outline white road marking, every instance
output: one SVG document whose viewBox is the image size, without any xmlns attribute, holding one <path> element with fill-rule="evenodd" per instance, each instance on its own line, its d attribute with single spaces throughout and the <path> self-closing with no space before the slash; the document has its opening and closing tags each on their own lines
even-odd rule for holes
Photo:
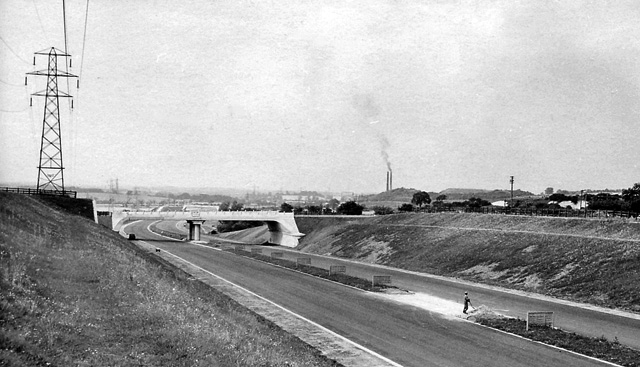
<svg viewBox="0 0 640 367">
<path fill-rule="evenodd" d="M 278 304 L 255 293 L 226 279 L 219 276 L 196 265 L 168 251 L 164 250 L 163 252 L 176 258 L 183 262 L 235 287 L 270 304 L 301 320 L 310 324 L 340 339 L 365 352 L 390 364 L 397 367 L 403 367 L 403 366 L 369 349 L 321 325 L 298 314 Z M 149 247 L 149 244 L 145 242 Z"/>
</svg>

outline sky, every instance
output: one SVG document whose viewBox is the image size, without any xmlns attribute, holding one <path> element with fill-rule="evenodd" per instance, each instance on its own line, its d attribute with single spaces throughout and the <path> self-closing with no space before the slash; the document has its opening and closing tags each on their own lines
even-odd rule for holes
<svg viewBox="0 0 640 367">
<path fill-rule="evenodd" d="M 374 193 L 386 190 L 386 170 L 393 169 L 393 186 L 437 192 L 449 188 L 508 189 L 510 176 L 514 176 L 514 188 L 539 193 L 548 187 L 567 190 L 629 188 L 640 178 L 640 1 L 529 1 L 367 0 L 358 1 L 158 0 L 66 0 L 64 12 L 61 0 L 1 0 L 0 5 L 0 183 L 36 183 L 45 99 L 36 96 L 29 108 L 29 94 L 45 88 L 45 78 L 31 76 L 24 87 L 25 73 L 46 68 L 47 58 L 41 55 L 33 67 L 33 52 L 53 47 L 65 50 L 64 17 L 66 13 L 67 49 L 73 61 L 69 72 L 80 76 L 79 90 L 71 80 L 68 92 L 74 96 L 74 110 L 65 99 L 60 102 L 65 185 L 106 187 L 117 178 L 121 187 L 210 187 Z M 60 90 L 67 90 L 66 81 L 60 79 Z"/>
</svg>

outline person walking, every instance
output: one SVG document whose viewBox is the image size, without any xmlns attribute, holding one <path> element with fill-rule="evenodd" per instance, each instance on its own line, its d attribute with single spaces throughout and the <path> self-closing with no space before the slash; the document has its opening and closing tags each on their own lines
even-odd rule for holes
<svg viewBox="0 0 640 367">
<path fill-rule="evenodd" d="M 466 314 L 467 314 L 468 307 L 471 305 L 471 301 L 468 295 L 468 292 L 465 292 L 464 295 L 464 306 L 463 313 Z"/>
</svg>

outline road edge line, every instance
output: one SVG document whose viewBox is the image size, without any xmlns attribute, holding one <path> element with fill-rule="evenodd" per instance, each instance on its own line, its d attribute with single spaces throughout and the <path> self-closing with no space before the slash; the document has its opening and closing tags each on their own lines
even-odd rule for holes
<svg viewBox="0 0 640 367">
<path fill-rule="evenodd" d="M 340 339 L 362 351 L 363 351 L 385 362 L 397 367 L 403 367 L 403 366 L 347 338 L 319 324 L 296 313 L 272 301 L 249 290 L 230 281 L 188 261 L 164 249 L 163 252 L 170 255 L 191 266 L 229 284 L 243 291 L 268 303 L 295 317 Z M 151 245 L 146 242 L 140 240 L 150 247 Z"/>
</svg>

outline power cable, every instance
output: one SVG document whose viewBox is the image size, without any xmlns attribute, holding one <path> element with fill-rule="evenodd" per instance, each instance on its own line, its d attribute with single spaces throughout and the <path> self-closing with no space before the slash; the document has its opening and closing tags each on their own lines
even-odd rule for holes
<svg viewBox="0 0 640 367">
<path fill-rule="evenodd" d="M 81 56 L 81 62 L 80 69 L 78 77 L 79 80 L 80 78 L 81 80 L 84 61 L 84 56 L 86 40 L 87 28 L 88 20 L 89 4 L 89 0 L 87 0 L 86 3 L 85 19 L 84 30 L 82 47 Z"/>
<path fill-rule="evenodd" d="M 67 25 L 66 18 L 66 4 L 65 0 L 62 1 L 63 13 L 63 18 L 64 40 L 64 54 L 69 56 L 68 49 Z M 68 75 L 69 71 L 69 64 L 67 56 L 65 56 L 64 61 L 65 59 L 65 70 Z M 70 93 L 70 89 L 69 78 L 66 78 L 67 89 L 67 93 Z M 71 100 L 68 100 L 68 105 L 70 113 L 71 111 Z"/>
<path fill-rule="evenodd" d="M 1 79 L 0 78 L 0 83 L 11 86 L 19 87 L 23 87 L 23 85 L 10 83 L 11 82 L 7 82 Z"/>
<path fill-rule="evenodd" d="M 8 110 L 0 109 L 0 112 L 9 113 L 17 113 L 22 112 L 28 109 L 30 107 L 28 106 L 26 107 L 21 110 Z"/>
<path fill-rule="evenodd" d="M 80 68 L 78 76 L 78 84 L 82 77 L 83 68 L 85 56 L 86 39 L 87 31 L 88 20 L 89 4 L 89 0 L 86 1 L 85 17 L 83 37 L 81 55 L 81 61 Z M 77 163 L 77 151 L 78 129 L 74 129 L 72 135 L 72 170 L 74 169 Z M 80 90 L 78 87 L 76 90 L 76 101 L 79 103 Z M 76 118 L 79 123 L 81 120 L 81 114 Z M 73 122 L 73 114 L 71 114 L 69 119 Z"/>
<path fill-rule="evenodd" d="M 31 65 L 31 63 L 18 55 L 4 39 L 0 36 L 0 40 L 2 40 L 2 41 L 11 52 L 15 56 L 20 60 L 29 65 Z"/>
<path fill-rule="evenodd" d="M 78 76 L 78 80 L 77 84 L 82 79 L 82 75 L 84 62 L 85 56 L 84 58 L 85 52 L 86 39 L 87 29 L 88 20 L 89 4 L 89 0 L 87 0 L 86 3 L 85 20 L 83 38 L 81 54 L 81 63 L 79 72 Z M 79 103 L 79 99 L 80 91 L 78 88 L 76 94 L 76 99 Z"/>
<path fill-rule="evenodd" d="M 63 18 L 64 36 L 64 40 L 65 50 L 64 48 L 65 54 L 68 54 L 67 31 L 66 18 L 66 4 L 65 0 L 62 1 L 63 9 Z"/>
<path fill-rule="evenodd" d="M 47 33 L 44 28 L 41 18 L 39 14 L 38 8 L 36 3 L 35 0 L 33 0 L 33 3 L 40 26 L 43 33 L 44 38 L 47 40 L 47 44 L 51 44 L 47 36 Z"/>
</svg>

